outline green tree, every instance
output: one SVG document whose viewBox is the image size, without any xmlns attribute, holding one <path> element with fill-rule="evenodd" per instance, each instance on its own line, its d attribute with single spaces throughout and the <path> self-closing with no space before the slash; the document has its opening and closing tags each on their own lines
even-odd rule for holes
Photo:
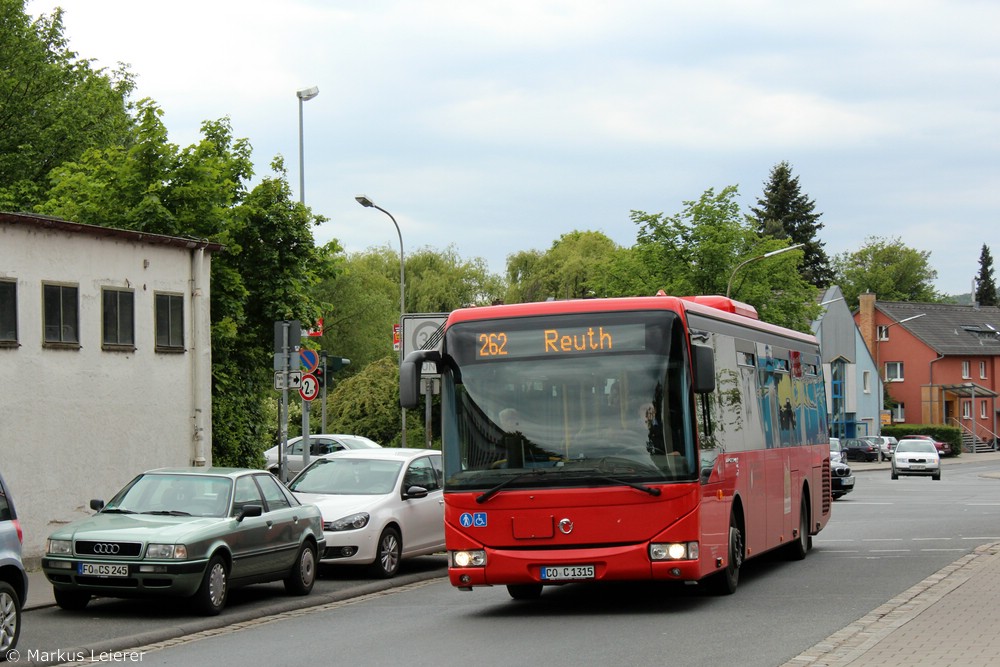
<svg viewBox="0 0 1000 667">
<path fill-rule="evenodd" d="M 385 446 L 401 446 L 398 366 L 394 357 L 388 356 L 368 365 L 358 373 L 340 382 L 328 400 L 328 419 L 331 431 L 363 435 Z M 423 442 L 423 425 L 422 420 L 410 418 L 407 422 L 407 444 Z"/>
<path fill-rule="evenodd" d="M 33 22 L 25 11 L 25 0 L 0 0 L 0 156 L 0 210 L 30 210 L 45 197 L 49 172 L 64 162 L 78 160 L 86 150 L 127 145 L 133 124 L 128 99 L 135 87 L 132 76 L 124 65 L 113 71 L 93 68 L 90 61 L 78 58 L 69 48 L 64 35 L 63 10 L 57 8 L 51 16 L 43 15 Z"/>
<path fill-rule="evenodd" d="M 734 278 L 731 296 L 756 308 L 762 320 L 807 332 L 816 309 L 814 305 L 816 289 L 803 279 L 797 266 L 802 253 L 794 251 L 762 261 L 746 264 L 734 273 L 743 260 L 788 246 L 787 242 L 759 236 L 742 213 L 736 200 L 738 193 L 736 186 L 728 186 L 717 194 L 713 189 L 706 190 L 697 201 L 686 201 L 681 212 L 671 216 L 632 211 L 632 221 L 639 225 L 637 249 L 643 265 L 650 268 L 652 280 L 668 294 L 679 296 L 725 294 L 730 280 Z"/>
<path fill-rule="evenodd" d="M 835 283 L 840 286 L 846 301 L 852 307 L 856 307 L 859 295 L 866 292 L 875 293 L 880 300 L 927 302 L 937 302 L 942 298 L 932 285 L 938 274 L 929 264 L 930 252 L 906 247 L 899 238 L 887 239 L 883 237 L 872 236 L 868 238 L 863 246 L 856 251 L 840 253 L 833 261 Z"/>
<path fill-rule="evenodd" d="M 993 260 L 989 249 L 987 245 L 983 244 L 979 261 L 980 268 L 977 278 L 975 298 L 976 302 L 983 306 L 996 306 L 998 301 L 997 296 L 997 290 L 994 278 Z"/>
<path fill-rule="evenodd" d="M 519 303 L 544 300 L 548 298 L 567 299 L 611 296 L 603 291 L 609 284 L 609 276 L 612 272 L 610 262 L 622 248 L 603 233 L 595 231 L 573 231 L 559 237 L 545 253 L 529 251 L 514 254 L 508 257 L 507 268 L 508 284 L 505 303 Z"/>
<path fill-rule="evenodd" d="M 169 143 L 159 107 L 147 99 L 139 104 L 139 121 L 129 146 L 85 150 L 79 161 L 64 164 L 52 171 L 53 185 L 46 200 L 39 205 L 39 211 L 84 223 L 134 229 L 152 233 L 195 236 L 224 244 L 224 249 L 213 258 L 211 303 L 213 366 L 213 461 L 220 465 L 258 465 L 261 451 L 273 441 L 274 422 L 269 419 L 274 321 L 295 318 L 311 325 L 324 310 L 310 295 L 310 288 L 335 270 L 336 245 L 316 249 L 310 228 L 321 220 L 293 200 L 280 158 L 272 164 L 275 173 L 247 193 L 246 183 L 252 175 L 251 148 L 245 139 L 234 139 L 228 119 L 203 123 L 201 141 L 184 149 Z"/>
<path fill-rule="evenodd" d="M 407 256 L 405 270 L 408 287 L 406 298 L 408 312 L 425 313 L 448 312 L 457 308 L 473 305 L 488 305 L 502 296 L 502 284 L 497 276 L 490 274 L 486 262 L 481 258 L 463 260 L 452 245 L 440 251 L 429 248 L 422 248 Z"/>
<path fill-rule="evenodd" d="M 818 221 L 822 214 L 815 212 L 815 202 L 802 193 L 798 177 L 792 175 L 791 167 L 786 160 L 772 168 L 769 179 L 764 185 L 763 197 L 757 200 L 758 207 L 750 209 L 759 235 L 788 240 L 790 244 L 804 244 L 804 255 L 800 269 L 807 281 L 819 288 L 825 288 L 830 284 L 833 274 L 823 243 L 817 238 L 817 233 L 825 226 Z"/>
</svg>

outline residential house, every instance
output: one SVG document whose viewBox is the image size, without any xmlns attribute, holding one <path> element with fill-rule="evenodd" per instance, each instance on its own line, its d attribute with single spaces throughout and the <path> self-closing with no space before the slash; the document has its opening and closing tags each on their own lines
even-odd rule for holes
<svg viewBox="0 0 1000 667">
<path fill-rule="evenodd" d="M 868 349 L 839 287 L 833 286 L 825 291 L 819 302 L 824 309 L 812 325 L 812 330 L 820 343 L 828 404 L 828 422 L 832 436 L 852 438 L 879 434 L 883 404 L 883 389 L 875 361 Z"/>
<path fill-rule="evenodd" d="M 158 467 L 211 464 L 211 409 L 210 280 L 211 254 L 222 247 L 206 241 L 100 227 L 27 214 L 0 213 L 0 466 L 15 495 L 25 536 L 23 553 L 30 558 L 40 556 L 48 534 L 58 525 L 90 514 L 89 498 L 108 499 L 139 472 Z"/>
<path fill-rule="evenodd" d="M 932 303 L 878 301 L 875 294 L 862 294 L 855 320 L 887 384 L 888 393 L 895 405 L 891 407 L 893 423 L 924 424 L 942 424 L 960 427 L 966 449 L 992 444 L 996 440 L 1000 361 L 1000 308 Z"/>
</svg>

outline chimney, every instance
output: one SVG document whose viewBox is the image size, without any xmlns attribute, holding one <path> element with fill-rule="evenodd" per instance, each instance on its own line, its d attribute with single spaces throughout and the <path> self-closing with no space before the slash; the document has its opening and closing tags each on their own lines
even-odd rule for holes
<svg viewBox="0 0 1000 667">
<path fill-rule="evenodd" d="M 859 330 L 872 358 L 875 358 L 876 331 L 875 312 L 876 295 L 870 292 L 867 292 L 859 295 L 859 309 L 858 326 Z"/>
</svg>

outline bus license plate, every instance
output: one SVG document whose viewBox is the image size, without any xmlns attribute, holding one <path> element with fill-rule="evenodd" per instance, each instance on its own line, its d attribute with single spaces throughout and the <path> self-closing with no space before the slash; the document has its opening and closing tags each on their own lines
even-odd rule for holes
<svg viewBox="0 0 1000 667">
<path fill-rule="evenodd" d="M 81 562 L 78 566 L 78 573 L 82 575 L 104 577 L 128 577 L 128 565 L 122 564 L 102 564 Z"/>
<path fill-rule="evenodd" d="M 577 566 L 543 566 L 541 569 L 541 579 L 546 580 L 569 580 L 592 579 L 595 577 L 595 569 L 594 565 L 581 565 Z"/>
</svg>

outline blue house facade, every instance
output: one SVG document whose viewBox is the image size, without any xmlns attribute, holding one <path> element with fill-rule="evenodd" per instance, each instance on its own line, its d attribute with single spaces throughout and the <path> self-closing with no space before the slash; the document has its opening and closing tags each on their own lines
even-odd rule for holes
<svg viewBox="0 0 1000 667">
<path fill-rule="evenodd" d="M 832 286 L 823 293 L 820 302 L 824 310 L 812 325 L 813 332 L 819 340 L 824 368 L 828 405 L 828 420 L 831 436 L 852 438 L 879 434 L 883 404 L 883 388 L 876 362 L 872 357 L 839 287 Z"/>
</svg>

